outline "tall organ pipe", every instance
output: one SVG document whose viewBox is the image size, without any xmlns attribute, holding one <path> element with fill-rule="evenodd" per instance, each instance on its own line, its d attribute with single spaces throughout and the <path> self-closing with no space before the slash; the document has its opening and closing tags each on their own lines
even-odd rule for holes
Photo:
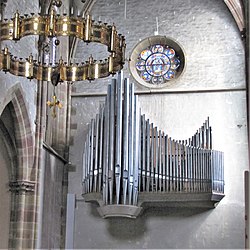
<svg viewBox="0 0 250 250">
<path fill-rule="evenodd" d="M 117 80 L 113 79 L 111 85 L 109 85 L 104 106 L 100 108 L 100 113 L 91 122 L 84 151 L 83 181 L 84 189 L 84 195 L 91 193 L 95 193 L 101 195 L 102 205 L 107 206 L 132 207 L 138 206 L 140 195 L 147 193 L 167 194 L 172 193 L 203 193 L 212 192 L 223 194 L 224 190 L 224 159 L 223 152 L 212 150 L 212 146 L 211 129 L 208 118 L 192 137 L 186 140 L 175 140 L 158 128 L 146 118 L 139 108 L 138 97 L 134 95 L 134 85 L 130 83 L 128 79 L 124 79 L 121 71 Z"/>
</svg>

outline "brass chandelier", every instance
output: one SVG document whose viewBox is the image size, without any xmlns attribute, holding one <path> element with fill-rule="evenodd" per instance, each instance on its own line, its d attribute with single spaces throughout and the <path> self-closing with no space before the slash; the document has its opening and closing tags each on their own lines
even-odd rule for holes
<svg viewBox="0 0 250 250">
<path fill-rule="evenodd" d="M 6 46 L 0 53 L 0 70 L 10 73 L 17 76 L 27 77 L 29 79 L 35 79 L 43 81 L 51 81 L 54 74 L 59 75 L 61 81 L 72 81 L 93 80 L 97 78 L 103 78 L 115 73 L 122 69 L 125 59 L 125 49 L 126 45 L 124 36 L 118 34 L 115 25 L 107 25 L 107 23 L 95 22 L 88 14 L 86 18 L 78 17 L 74 17 L 63 15 L 57 15 L 53 8 L 48 15 L 37 15 L 31 14 L 31 16 L 26 15 L 21 16 L 17 11 L 11 20 L 5 20 L 0 22 L 0 41 L 11 40 L 17 41 L 26 36 L 35 35 L 43 36 L 51 38 L 55 37 L 66 36 L 74 37 L 82 40 L 87 43 L 94 42 L 102 44 L 106 46 L 109 53 L 110 53 L 107 59 L 96 61 L 91 55 L 86 63 L 72 63 L 68 64 L 61 59 L 55 65 L 49 64 L 44 64 L 38 60 L 34 60 L 31 54 L 26 60 L 13 56 Z"/>
</svg>

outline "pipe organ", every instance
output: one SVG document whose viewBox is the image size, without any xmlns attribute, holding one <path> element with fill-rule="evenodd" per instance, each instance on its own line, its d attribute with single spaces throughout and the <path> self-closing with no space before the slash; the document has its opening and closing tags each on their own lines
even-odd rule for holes
<svg viewBox="0 0 250 250">
<path fill-rule="evenodd" d="M 120 216 L 134 218 L 139 215 L 144 205 L 154 206 L 160 204 L 167 206 L 185 205 L 212 207 L 224 197 L 224 157 L 223 152 L 212 150 L 212 133 L 208 118 L 192 137 L 187 140 L 175 140 L 163 131 L 160 130 L 142 114 L 138 104 L 138 97 L 134 93 L 134 85 L 129 83 L 129 79 L 123 80 L 122 72 L 120 72 L 117 80 L 112 78 L 112 83 L 108 87 L 105 104 L 100 106 L 100 111 L 89 125 L 87 137 L 84 148 L 83 159 L 83 196 L 86 201 L 94 201 L 99 203 L 98 211 L 102 217 Z"/>
</svg>

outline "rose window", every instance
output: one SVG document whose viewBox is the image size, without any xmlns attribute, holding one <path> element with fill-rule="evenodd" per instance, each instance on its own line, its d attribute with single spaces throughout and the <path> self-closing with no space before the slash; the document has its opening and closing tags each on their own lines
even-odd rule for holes
<svg viewBox="0 0 250 250">
<path fill-rule="evenodd" d="M 174 49 L 168 46 L 165 46 L 157 44 L 141 51 L 137 60 L 136 65 L 137 72 L 141 78 L 145 81 L 149 83 L 158 85 L 166 82 L 176 77 L 176 72 L 179 67 L 181 63 L 179 57 Z"/>
<path fill-rule="evenodd" d="M 180 77 L 184 71 L 186 63 L 184 52 L 183 48 L 181 46 L 178 42 L 171 38 L 164 36 L 157 35 L 157 36 L 148 37 L 139 42 L 133 49 L 131 52 L 129 60 L 129 69 L 134 79 L 140 84 L 145 86 L 149 88 L 163 88 L 173 86 L 178 82 Z"/>
</svg>

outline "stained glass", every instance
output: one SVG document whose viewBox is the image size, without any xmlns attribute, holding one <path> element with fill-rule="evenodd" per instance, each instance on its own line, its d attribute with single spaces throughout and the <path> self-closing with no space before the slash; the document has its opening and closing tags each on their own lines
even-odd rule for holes
<svg viewBox="0 0 250 250">
<path fill-rule="evenodd" d="M 176 58 L 173 58 L 171 61 L 171 69 L 177 69 L 180 65 L 180 60 Z"/>
<path fill-rule="evenodd" d="M 153 77 L 152 79 L 152 83 L 155 84 L 159 84 L 163 83 L 164 80 L 162 76 L 158 77 Z"/>
<path fill-rule="evenodd" d="M 164 45 L 156 44 L 143 50 L 140 54 L 137 61 L 136 66 L 137 71 L 140 76 L 144 81 L 149 82 L 153 84 L 161 84 L 174 78 L 176 74 L 176 70 L 180 67 L 181 63 L 178 56 L 173 48 Z"/>
<path fill-rule="evenodd" d="M 153 53 L 159 52 L 163 52 L 164 51 L 164 47 L 161 45 L 156 45 L 152 46 L 152 49 L 151 49 Z"/>
<path fill-rule="evenodd" d="M 145 69 L 145 61 L 141 60 L 142 61 L 138 61 L 136 64 L 136 66 L 137 70 L 141 71 Z"/>
<path fill-rule="evenodd" d="M 152 77 L 148 72 L 144 71 L 145 72 L 142 72 L 141 76 L 143 80 L 148 81 L 150 81 Z"/>
<path fill-rule="evenodd" d="M 166 80 L 170 80 L 174 78 L 175 76 L 175 72 L 173 70 L 169 70 L 164 76 Z"/>
<path fill-rule="evenodd" d="M 145 60 L 149 57 L 148 56 L 152 54 L 151 50 L 143 50 L 140 55 L 141 59 Z"/>
<path fill-rule="evenodd" d="M 165 53 L 169 58 L 173 58 L 175 56 L 175 52 L 174 49 L 170 48 L 168 48 L 165 52 Z"/>
</svg>

